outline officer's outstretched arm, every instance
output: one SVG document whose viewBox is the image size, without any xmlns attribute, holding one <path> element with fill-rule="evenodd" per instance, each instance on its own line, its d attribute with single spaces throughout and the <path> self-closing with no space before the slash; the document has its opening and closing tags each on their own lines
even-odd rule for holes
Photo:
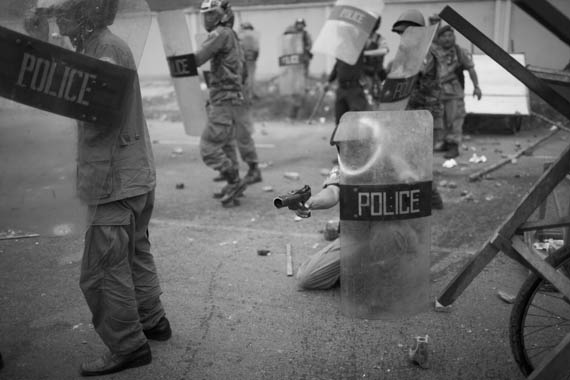
<svg viewBox="0 0 570 380">
<path fill-rule="evenodd" d="M 308 208 L 313 210 L 320 209 L 327 209 L 333 207 L 339 202 L 340 188 L 336 185 L 333 184 L 328 186 L 307 200 L 305 204 Z"/>
</svg>

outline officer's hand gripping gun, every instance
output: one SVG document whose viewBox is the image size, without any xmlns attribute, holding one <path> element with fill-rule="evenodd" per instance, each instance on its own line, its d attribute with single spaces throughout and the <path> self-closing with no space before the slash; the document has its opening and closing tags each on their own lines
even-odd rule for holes
<svg viewBox="0 0 570 380">
<path fill-rule="evenodd" d="M 304 185 L 301 189 L 293 190 L 283 195 L 280 195 L 275 198 L 273 202 L 275 207 L 278 208 L 288 207 L 291 210 L 297 211 L 297 215 L 307 218 L 310 217 L 310 210 L 305 206 L 305 202 L 311 197 L 311 189 L 309 185 Z"/>
</svg>

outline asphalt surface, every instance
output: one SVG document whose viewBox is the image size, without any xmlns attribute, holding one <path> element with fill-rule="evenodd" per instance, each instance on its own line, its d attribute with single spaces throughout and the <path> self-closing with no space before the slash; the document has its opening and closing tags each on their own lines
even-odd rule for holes
<svg viewBox="0 0 570 380">
<path fill-rule="evenodd" d="M 173 328 L 172 340 L 152 344 L 153 364 L 105 377 L 109 379 L 420 379 L 432 380 L 523 379 L 511 355 L 508 337 L 510 305 L 496 296 L 499 290 L 515 295 L 528 270 L 499 253 L 445 314 L 433 310 L 411 317 L 387 320 L 348 319 L 340 311 L 340 290 L 318 291 L 298 291 L 294 278 L 286 275 L 286 244 L 292 244 L 294 268 L 327 243 L 321 233 L 327 220 L 338 217 L 338 209 L 325 210 L 299 223 L 290 211 L 273 208 L 273 196 L 307 184 L 317 190 L 324 179 L 320 172 L 330 167 L 336 152 L 327 144 L 333 125 L 277 122 L 258 123 L 255 136 L 263 168 L 263 182 L 249 187 L 239 207 L 223 209 L 211 194 L 221 186 L 211 180 L 217 174 L 205 167 L 200 160 L 196 138 L 186 137 L 180 123 L 150 121 L 150 128 L 157 165 L 158 180 L 156 206 L 149 230 L 163 291 L 162 299 Z M 50 117 L 43 113 L 21 108 L 0 111 L 0 232 L 39 233 L 37 237 L 0 240 L 0 348 L 5 364 L 0 379 L 78 379 L 78 364 L 106 351 L 90 324 L 90 314 L 78 286 L 82 243 L 81 208 L 73 200 L 73 127 L 68 120 Z M 532 156 L 524 156 L 477 182 L 467 182 L 468 175 L 521 149 L 550 132 L 547 125 L 529 121 L 517 135 L 499 129 L 469 136 L 456 167 L 445 170 L 441 156 L 434 158 L 434 169 L 446 207 L 432 215 L 431 294 L 433 300 L 493 233 L 543 171 L 544 163 L 554 160 L 570 141 L 564 131 L 538 148 Z M 417 336 L 429 335 L 429 369 L 422 369 L 408 361 L 408 351 Z M 486 156 L 488 163 L 469 163 L 473 153 Z M 299 172 L 300 180 L 285 179 L 284 172 Z M 268 256 L 258 256 L 259 248 L 271 251 Z"/>
</svg>

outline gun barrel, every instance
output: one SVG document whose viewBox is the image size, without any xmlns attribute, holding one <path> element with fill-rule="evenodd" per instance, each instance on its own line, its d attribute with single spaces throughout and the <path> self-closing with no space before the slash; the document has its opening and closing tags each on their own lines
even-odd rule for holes
<svg viewBox="0 0 570 380">
<path fill-rule="evenodd" d="M 282 208 L 286 206 L 284 199 L 281 197 L 275 197 L 273 201 L 275 207 L 278 208 Z"/>
</svg>

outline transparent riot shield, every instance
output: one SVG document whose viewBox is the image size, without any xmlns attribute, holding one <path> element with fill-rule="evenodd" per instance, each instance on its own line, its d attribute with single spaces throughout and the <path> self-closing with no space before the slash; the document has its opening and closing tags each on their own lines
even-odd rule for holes
<svg viewBox="0 0 570 380">
<path fill-rule="evenodd" d="M 333 138 L 339 149 L 340 186 L 341 310 L 346 316 L 370 319 L 389 319 L 418 313 L 429 308 L 429 258 L 431 238 L 432 124 L 432 118 L 428 111 L 393 111 L 385 112 L 374 111 L 370 112 L 347 112 L 342 118 Z"/>
<path fill-rule="evenodd" d="M 406 108 L 408 101 L 416 80 L 434 37 L 434 36 L 439 25 L 432 25 L 428 27 L 408 27 L 401 36 L 396 56 L 390 64 L 390 68 L 386 80 L 383 82 L 380 97 L 380 110 L 403 110 Z"/>
<path fill-rule="evenodd" d="M 384 5 L 383 0 L 338 0 L 336 3 L 313 45 L 312 51 L 316 53 L 320 53 L 332 56 L 351 65 L 356 63 L 375 24 L 383 9 Z"/>
<path fill-rule="evenodd" d="M 278 80 L 280 93 L 283 95 L 288 95 L 303 94 L 306 87 L 307 68 L 303 52 L 303 38 L 302 33 L 289 33 L 281 35 L 281 54 L 279 58 L 280 75 Z"/>
<path fill-rule="evenodd" d="M 150 23 L 150 12 L 143 0 L 108 1 L 104 0 L 40 0 L 30 7 L 30 2 L 0 2 L 0 142 L 0 239 L 37 234 L 44 236 L 83 235 L 91 216 L 99 205 L 121 197 L 117 181 L 124 180 L 110 163 L 127 156 L 126 149 L 139 143 L 150 144 L 143 113 L 136 68 L 144 47 Z M 141 134 L 134 133 L 136 125 Z"/>
</svg>

